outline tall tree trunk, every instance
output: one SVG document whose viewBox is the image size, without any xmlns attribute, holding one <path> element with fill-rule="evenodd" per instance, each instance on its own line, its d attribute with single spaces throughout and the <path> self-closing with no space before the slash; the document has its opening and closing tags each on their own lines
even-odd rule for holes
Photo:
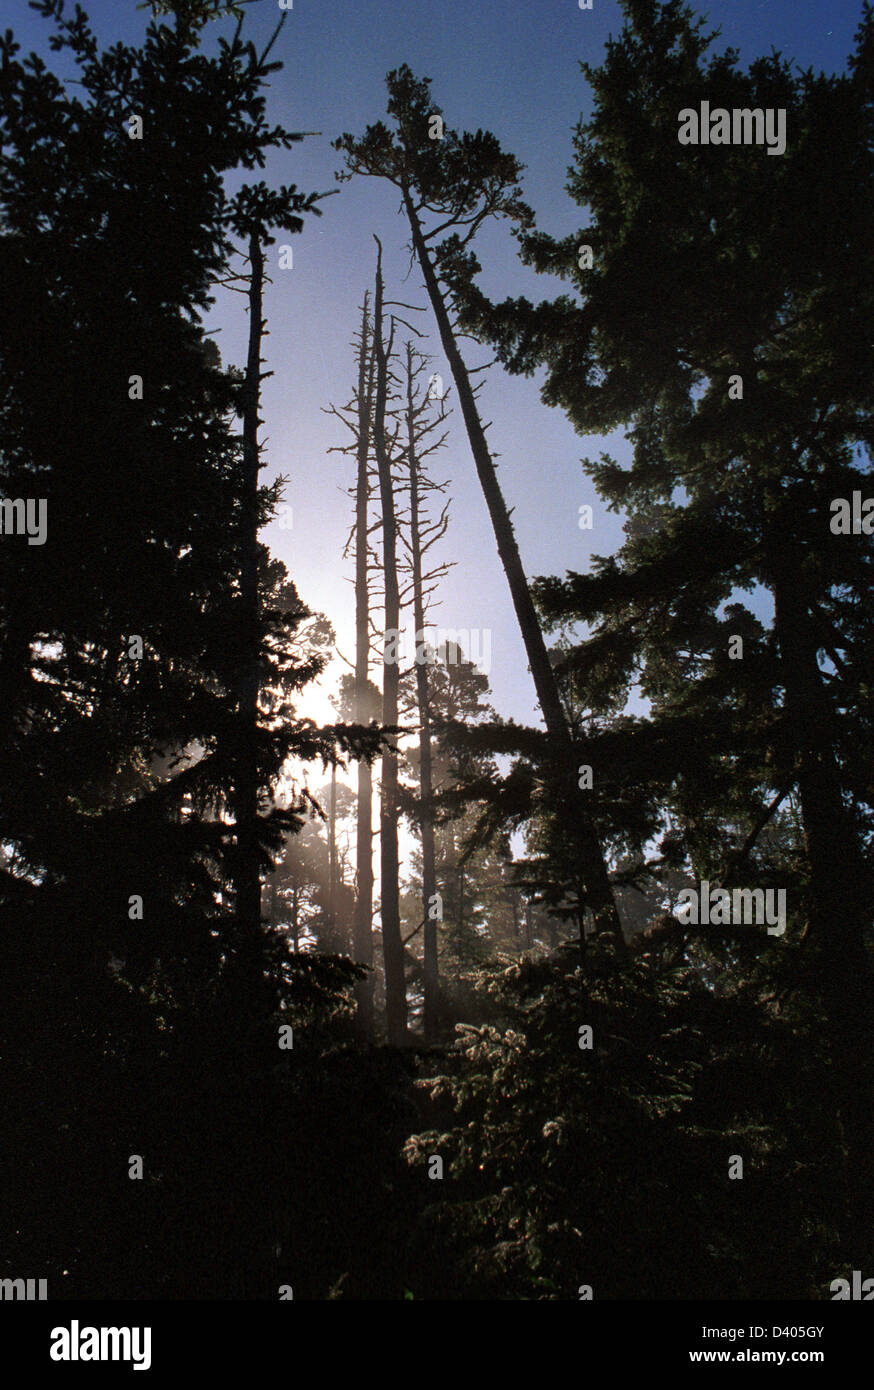
<svg viewBox="0 0 874 1390">
<path fill-rule="evenodd" d="M 359 358 L 355 552 L 356 638 L 355 688 L 355 719 L 360 725 L 370 721 L 369 696 L 368 492 L 368 465 L 372 403 L 368 381 L 368 329 L 368 297 L 365 293 Z M 366 759 L 359 759 L 357 773 L 356 865 L 356 890 L 353 928 L 355 960 L 368 967 L 368 976 L 355 986 L 360 1031 L 366 1038 L 373 1036 L 373 944 L 372 937 L 373 891 L 372 774 Z"/>
<path fill-rule="evenodd" d="M 624 939 L 604 857 L 584 796 L 578 789 L 573 742 L 524 571 L 512 525 L 485 436 L 469 375 L 452 330 L 449 315 L 408 188 L 402 191 L 412 235 L 413 248 L 421 270 L 437 324 L 442 346 L 453 376 L 477 472 L 492 523 L 499 556 L 506 575 L 543 717 L 554 751 L 561 814 L 573 814 L 577 847 L 588 901 L 598 929 L 612 934 L 618 945 L 624 946 Z"/>
<path fill-rule="evenodd" d="M 407 1018 L 403 941 L 400 922 L 398 828 L 398 754 L 393 745 L 382 757 L 380 819 L 381 913 L 385 978 L 387 1034 L 390 1043 L 399 1047 L 406 1042 Z M 387 354 L 382 337 L 383 286 L 381 244 L 377 238 L 378 252 L 374 317 L 374 343 L 377 363 L 374 426 L 374 444 L 379 478 L 382 515 L 386 632 L 397 635 L 399 631 L 400 603 L 396 550 L 396 525 L 393 484 L 385 440 L 385 420 L 388 390 Z M 396 639 L 393 660 L 383 659 L 383 725 L 396 726 L 398 721 L 400 670 Z"/>
<path fill-rule="evenodd" d="M 409 342 L 406 347 L 408 456 L 410 484 L 410 524 L 413 577 L 417 701 L 419 721 L 419 791 L 425 806 L 419 817 L 422 855 L 423 949 L 424 984 L 424 1030 L 426 1043 L 434 1041 L 437 1033 L 439 1009 L 439 993 L 437 920 L 432 916 L 436 891 L 435 842 L 432 812 L 429 805 L 432 792 L 432 757 L 430 707 L 427 662 L 418 659 L 425 623 L 419 507 L 419 485 L 414 412 L 412 346 Z"/>
<path fill-rule="evenodd" d="M 329 809 L 328 842 L 329 861 L 328 892 L 329 937 L 332 951 L 338 951 L 337 912 L 337 856 L 336 833 L 336 764 L 332 764 L 331 775 Z"/>
<path fill-rule="evenodd" d="M 233 881 L 235 896 L 235 941 L 234 992 L 240 1005 L 252 1017 L 261 1019 L 265 1004 L 258 822 L 258 763 L 257 750 L 260 640 L 260 613 L 258 583 L 258 482 L 260 459 L 258 438 L 260 397 L 264 261 L 259 235 L 251 234 L 249 242 L 249 338 L 243 402 L 243 492 L 241 506 L 240 563 L 241 660 L 237 684 L 237 755 L 234 790 L 236 841 Z"/>
</svg>

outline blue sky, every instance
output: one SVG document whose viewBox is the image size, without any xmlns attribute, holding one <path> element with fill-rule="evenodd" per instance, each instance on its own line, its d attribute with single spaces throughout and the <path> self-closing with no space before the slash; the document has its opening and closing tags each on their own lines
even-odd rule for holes
<svg viewBox="0 0 874 1390">
<path fill-rule="evenodd" d="M 432 91 L 450 127 L 489 128 L 526 166 L 524 190 L 542 228 L 563 236 L 581 224 L 581 213 L 564 191 L 573 125 L 591 106 L 578 61 L 598 62 L 606 37 L 622 27 L 617 0 L 595 0 L 590 12 L 571 0 L 295 0 L 274 53 L 286 66 L 271 79 L 270 114 L 290 128 L 323 132 L 273 160 L 269 175 L 307 190 L 331 190 L 339 160 L 329 142 L 344 130 L 356 133 L 385 113 L 384 73 L 403 62 L 434 80 Z M 288 566 L 305 600 L 334 621 L 341 647 L 350 655 L 354 598 L 341 552 L 353 513 L 341 489 L 352 480 L 352 465 L 327 449 L 346 440 L 340 426 L 322 407 L 345 402 L 355 375 L 350 344 L 364 290 L 372 283 L 375 231 L 384 242 L 389 295 L 426 305 L 418 275 L 407 276 L 406 233 L 392 189 L 371 179 L 346 184 L 294 241 L 294 269 L 274 269 L 266 300 L 270 337 L 266 340 L 267 367 L 274 372 L 264 391 L 265 474 L 285 473 L 295 523 L 290 531 L 271 526 L 266 538 Z M 611 553 L 622 538 L 619 519 L 603 512 L 580 468 L 579 458 L 609 449 L 623 456 L 624 441 L 577 437 L 561 413 L 541 405 L 536 381 L 510 379 L 496 366 L 490 373 L 482 402 L 505 489 L 528 575 L 586 568 L 590 552 Z M 442 554 L 455 562 L 433 620 L 444 627 L 491 628 L 493 702 L 501 713 L 530 723 L 536 716 L 532 686 L 465 436 L 456 412 L 448 448 L 433 461 L 436 475 L 452 479 L 452 521 Z M 843 70 L 861 11 L 861 0 L 723 0 L 692 6 L 722 30 L 722 43 L 738 47 L 744 64 L 774 47 L 803 67 Z M 484 285 L 493 294 L 549 295 L 551 283 L 519 266 L 510 234 L 500 231 L 483 242 Z M 84 5 L 102 44 L 139 39 L 148 18 L 131 0 L 94 0 Z M 220 292 L 210 327 L 222 329 L 217 340 L 226 360 L 243 362 L 246 322 L 241 297 Z M 3 20 L 24 46 L 47 54 L 48 25 L 21 0 L 6 0 Z M 266 39 L 280 12 L 276 0 L 261 0 L 250 6 L 246 25 L 256 41 Z M 439 346 L 429 312 L 416 316 L 431 337 L 424 345 L 441 371 Z M 587 501 L 595 507 L 594 531 L 578 529 L 578 508 Z M 311 713 L 330 714 L 324 695 L 311 704 Z M 471 349 L 472 364 L 486 359 Z"/>
</svg>

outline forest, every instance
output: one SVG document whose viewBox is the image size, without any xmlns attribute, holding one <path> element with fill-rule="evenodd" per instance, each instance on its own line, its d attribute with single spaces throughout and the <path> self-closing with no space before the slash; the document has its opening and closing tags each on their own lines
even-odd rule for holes
<svg viewBox="0 0 874 1390">
<path fill-rule="evenodd" d="M 720 8 L 674 0 L 610 0 L 610 38 L 572 54 L 578 125 L 544 131 L 566 167 L 564 234 L 544 212 L 503 132 L 459 126 L 426 67 L 399 60 L 367 95 L 369 118 L 313 133 L 305 107 L 276 96 L 304 1 L 123 0 L 142 37 L 106 43 L 79 5 L 33 0 L 0 36 L 0 1280 L 46 1279 L 51 1300 L 825 1300 L 861 1297 L 857 1275 L 874 1277 L 874 675 L 865 626 L 874 616 L 874 257 L 874 8 L 852 0 L 853 42 L 840 71 L 802 66 L 760 34 L 750 61 L 719 34 Z M 305 236 L 330 224 L 348 239 L 358 293 L 343 309 L 344 352 L 327 362 L 333 389 L 312 402 L 333 442 L 322 458 L 297 450 L 273 412 L 285 334 L 316 337 L 307 319 L 275 321 L 276 286 L 303 274 Z M 539 573 L 524 538 L 554 489 L 547 459 L 497 451 L 503 399 L 529 381 L 533 431 L 559 420 L 589 448 L 561 505 L 589 557 Z M 327 477 L 340 477 L 343 539 L 325 529 L 319 565 L 344 585 L 334 612 L 314 601 L 319 566 L 295 561 Z M 520 719 L 492 665 L 510 646 L 533 713 Z M 343 211 L 364 184 L 390 218 L 370 226 Z M 494 584 L 509 627 L 482 625 L 478 597 Z M 307 149 L 328 151 L 333 184 L 310 187 Z M 618 544 L 599 553 L 609 514 Z M 474 563 L 458 537 L 475 524 Z"/>
</svg>

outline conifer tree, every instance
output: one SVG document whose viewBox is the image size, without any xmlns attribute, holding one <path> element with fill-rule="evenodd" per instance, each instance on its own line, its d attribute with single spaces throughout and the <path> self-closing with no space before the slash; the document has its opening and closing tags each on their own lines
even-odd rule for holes
<svg viewBox="0 0 874 1390">
<path fill-rule="evenodd" d="M 56 0 L 38 7 L 54 22 L 53 45 L 77 75 L 67 86 L 36 57 L 21 58 L 12 34 L 0 36 L 0 416 L 2 497 L 44 499 L 45 543 L 6 533 L 0 538 L 0 783 L 0 944 L 5 990 L 1 1026 L 10 1185 L 3 1217 L 3 1259 L 70 1269 L 71 1284 L 88 1297 L 206 1286 L 249 1296 L 262 1285 L 274 1208 L 260 1200 L 271 1177 L 257 1155 L 273 1147 L 260 1119 L 272 1083 L 252 1051 L 227 1045 L 270 1006 L 334 1017 L 356 973 L 352 965 L 291 957 L 283 940 L 262 933 L 254 894 L 243 937 L 229 891 L 244 871 L 234 853 L 233 803 L 256 768 L 257 788 L 269 788 L 288 757 L 328 759 L 363 748 L 349 725 L 322 731 L 296 713 L 297 694 L 325 665 L 324 642 L 307 638 L 308 613 L 284 568 L 256 540 L 278 497 L 278 487 L 258 488 L 257 443 L 260 314 L 256 303 L 248 376 L 223 365 L 200 320 L 232 269 L 233 239 L 266 245 L 271 226 L 294 230 L 311 196 L 247 184 L 231 198 L 223 179 L 261 166 L 269 150 L 290 148 L 296 137 L 265 119 L 264 79 L 273 67 L 238 31 L 209 57 L 195 51 L 195 35 L 152 23 L 140 48 L 119 44 L 102 53 L 82 11 L 67 19 Z M 256 874 L 303 819 L 295 806 L 259 815 L 249 846 L 248 883 L 258 889 Z M 167 1155 L 167 1183 L 154 1182 L 139 1206 L 119 1169 L 120 1144 Z M 158 1249 L 192 1247 L 176 1270 L 149 1253 L 153 1228 Z M 71 1171 L 90 1174 L 69 1211 L 54 1195 L 67 1190 Z M 197 1168 L 210 1154 L 209 1204 Z M 235 1135 L 216 1158 L 215 1126 Z M 184 1241 L 202 1213 L 204 1240 Z M 184 1112 L 184 1143 L 172 1135 Z"/>
<path fill-rule="evenodd" d="M 654 701 L 657 736 L 648 745 L 691 788 L 746 801 L 726 850 L 730 867 L 794 789 L 802 815 L 804 872 L 795 919 L 805 924 L 806 956 L 824 1008 L 840 1085 L 835 1091 L 858 1189 L 848 1208 L 848 1238 L 866 1244 L 874 1227 L 870 1039 L 872 1021 L 870 803 L 858 776 L 857 731 L 869 725 L 867 661 L 857 621 L 872 610 L 871 553 L 861 536 L 841 533 L 839 500 L 864 491 L 870 465 L 874 288 L 867 243 L 874 202 L 871 83 L 874 17 L 866 5 L 848 73 L 837 77 L 798 72 L 777 53 L 739 69 L 737 52 L 710 53 L 712 38 L 684 4 L 625 0 L 626 25 L 599 68 L 582 65 L 595 93 L 595 115 L 577 128 L 568 192 L 590 215 L 584 230 L 560 241 L 527 228 L 520 241 L 524 261 L 568 280 L 576 293 L 537 306 L 519 299 L 492 306 L 476 287 L 473 258 L 458 257 L 452 275 L 465 326 L 492 343 L 511 372 L 545 366 L 544 401 L 562 406 L 581 433 L 627 426 L 635 456 L 627 471 L 608 458 L 585 466 L 609 506 L 627 508 L 633 529 L 618 558 L 597 562 L 594 574 L 544 584 L 540 598 L 553 620 L 595 622 L 597 636 L 573 657 L 584 684 L 619 704 L 633 681 Z M 681 144 L 677 122 L 706 90 L 711 108 L 785 111 L 788 147 L 777 159 L 743 145 Z M 755 587 L 768 593 L 774 615 L 762 620 L 739 596 Z"/>
</svg>

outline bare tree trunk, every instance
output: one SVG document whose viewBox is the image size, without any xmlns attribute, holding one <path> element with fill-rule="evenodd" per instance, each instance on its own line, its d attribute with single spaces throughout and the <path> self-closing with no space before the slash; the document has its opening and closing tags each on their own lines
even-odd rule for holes
<svg viewBox="0 0 874 1390">
<path fill-rule="evenodd" d="M 410 528 L 413 571 L 413 589 L 416 660 L 416 679 L 419 726 L 419 796 L 425 807 L 419 818 L 422 854 L 424 1029 L 426 1043 L 436 1038 L 439 1007 L 439 988 L 437 934 L 437 920 L 433 915 L 436 890 L 435 843 L 432 812 L 429 805 L 432 792 L 432 760 L 430 708 L 427 661 L 419 660 L 420 645 L 424 640 L 425 624 L 422 555 L 419 516 L 419 484 L 414 411 L 412 345 L 407 343 L 407 409 L 408 459 L 410 483 Z"/>
<path fill-rule="evenodd" d="M 399 1047 L 406 1042 L 407 1020 L 403 940 L 401 931 L 399 895 L 398 806 L 398 754 L 393 745 L 382 757 L 380 819 L 381 913 L 385 978 L 387 1035 L 390 1043 Z M 385 441 L 385 421 L 388 390 L 388 356 L 382 337 L 383 290 L 381 245 L 377 239 L 378 255 L 374 317 L 374 340 L 377 368 L 374 437 L 382 510 L 386 634 L 399 633 L 400 603 L 396 548 L 397 533 L 392 476 Z M 396 726 L 398 721 L 400 669 L 396 639 L 393 660 L 383 656 L 383 726 Z"/>
<path fill-rule="evenodd" d="M 368 296 L 364 295 L 359 360 L 355 551 L 356 634 L 355 695 L 355 720 L 360 724 L 368 723 L 369 657 L 368 529 L 368 460 L 372 401 L 368 387 Z M 357 773 L 356 869 L 356 891 L 353 930 L 355 959 L 369 968 L 367 978 L 356 985 L 356 994 L 360 1031 L 368 1038 L 373 1036 L 373 946 L 372 935 L 373 891 L 372 774 L 367 760 L 359 759 Z"/>
<path fill-rule="evenodd" d="M 571 735 L 521 560 L 513 528 L 485 436 L 469 374 L 457 345 L 447 309 L 408 188 L 402 190 L 415 252 L 437 322 L 441 342 L 454 379 L 477 472 L 495 534 L 499 556 L 506 575 L 544 721 L 554 749 L 556 768 L 556 785 L 574 818 L 578 851 L 588 901 L 598 929 L 611 933 L 620 947 L 625 943 L 604 856 L 586 803 L 578 788 Z"/>
<path fill-rule="evenodd" d="M 329 936 L 332 951 L 338 950 L 337 912 L 337 856 L 336 833 L 336 764 L 332 764 L 331 775 L 329 808 L 328 841 L 329 872 L 328 877 L 328 902 Z"/>
<path fill-rule="evenodd" d="M 233 802 L 236 834 L 234 869 L 236 960 L 233 970 L 241 1007 L 259 1019 L 264 1005 L 264 986 L 258 822 L 258 775 L 257 748 L 260 638 L 260 613 L 258 583 L 258 481 L 260 457 L 258 440 L 263 322 L 264 255 L 258 235 L 253 233 L 249 240 L 249 337 L 243 403 L 243 490 L 241 512 L 240 563 L 241 664 L 237 681 L 237 751 Z"/>
</svg>

